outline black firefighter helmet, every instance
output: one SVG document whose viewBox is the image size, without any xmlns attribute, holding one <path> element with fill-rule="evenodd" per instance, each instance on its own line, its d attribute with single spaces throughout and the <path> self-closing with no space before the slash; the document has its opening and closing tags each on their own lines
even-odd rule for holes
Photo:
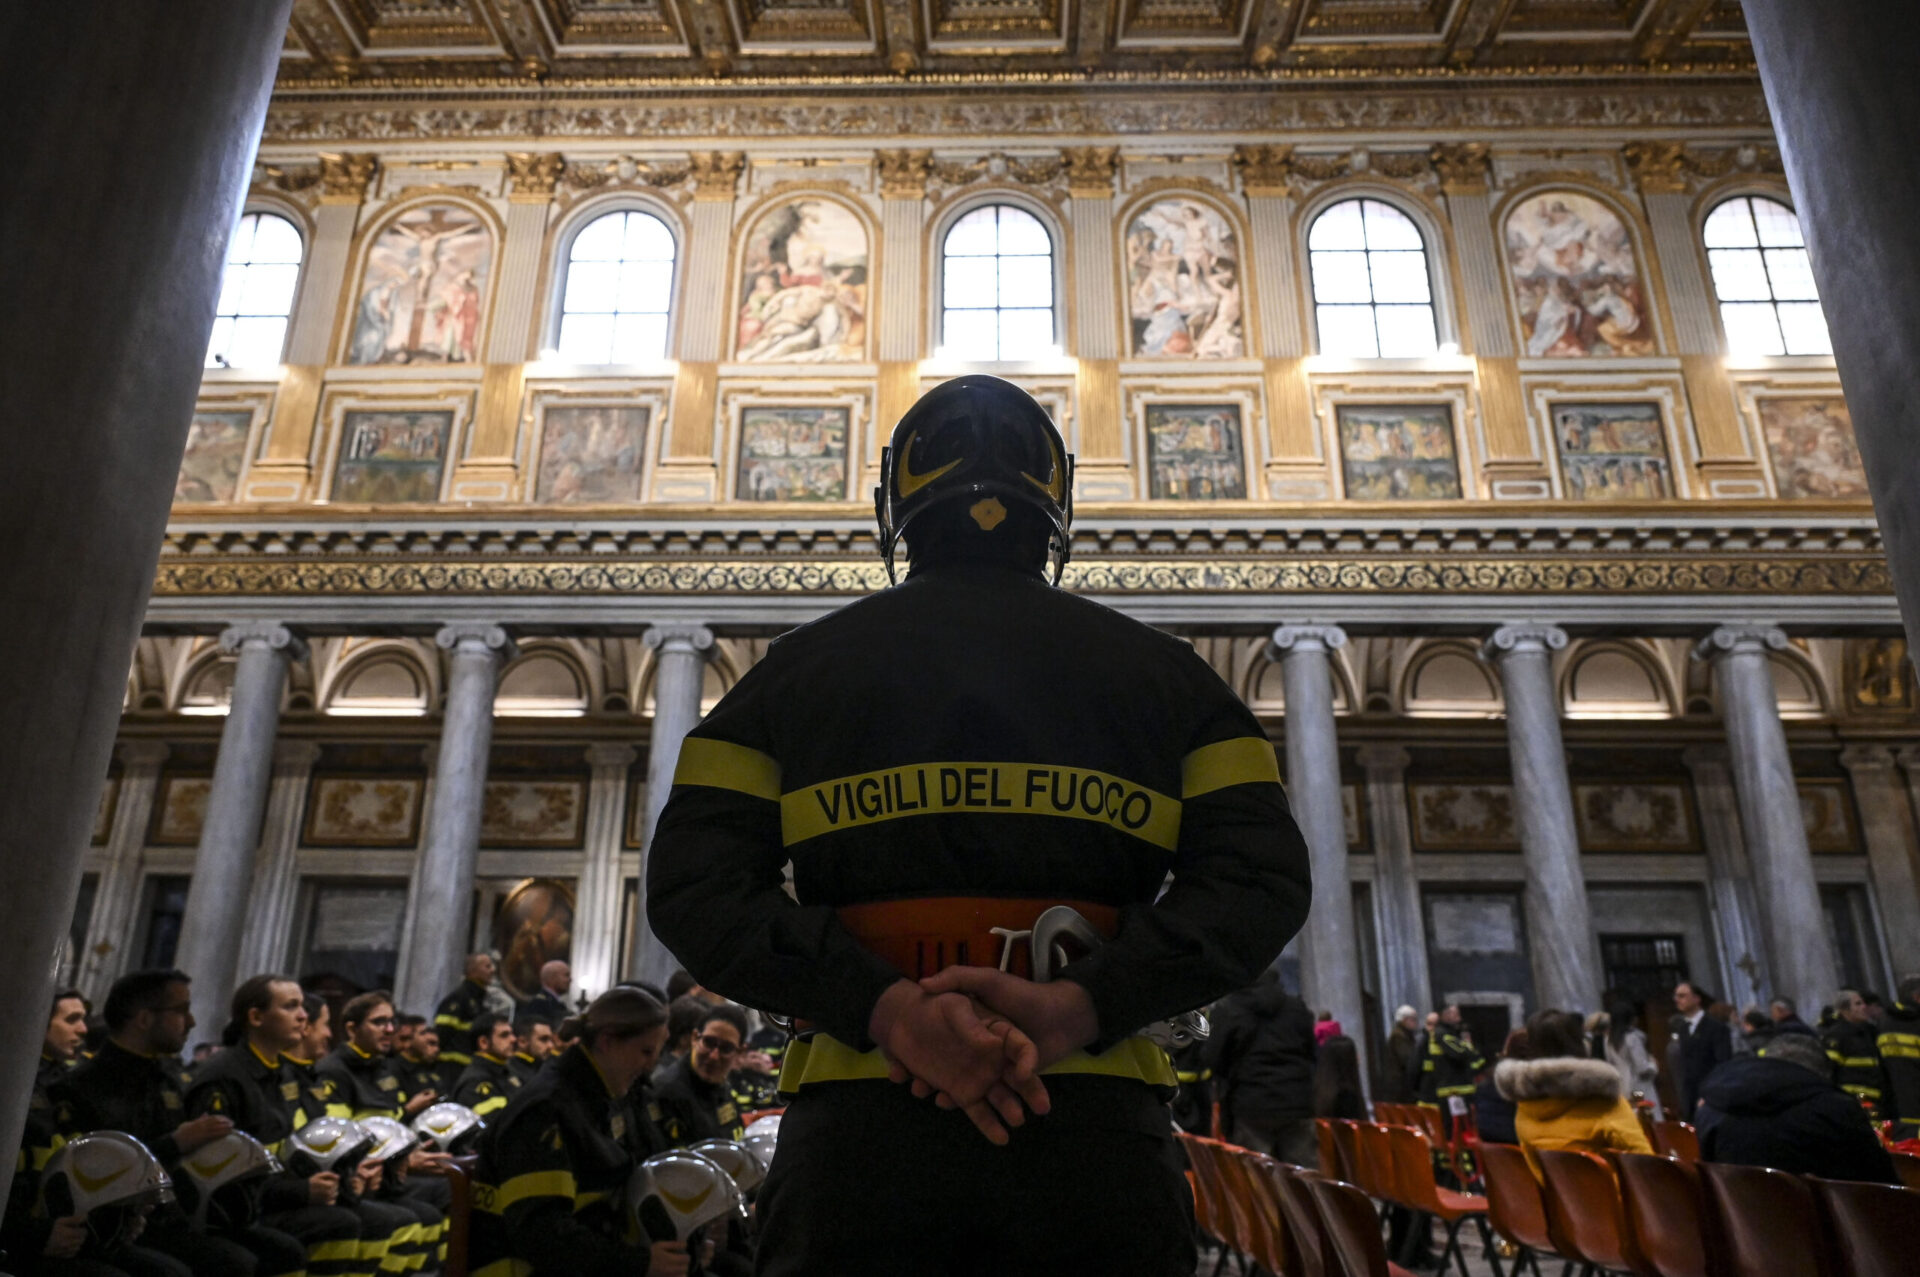
<svg viewBox="0 0 1920 1277">
<path fill-rule="evenodd" d="M 892 581 L 897 543 L 915 518 L 930 507 L 963 498 L 1009 500 L 1037 509 L 1051 526 L 1050 549 L 1053 582 L 1058 583 L 1069 556 L 1073 459 L 1045 408 L 1028 393 L 1008 380 L 986 375 L 969 375 L 942 383 L 926 394 L 899 420 L 881 457 L 880 483 L 875 492 L 880 548 Z"/>
</svg>

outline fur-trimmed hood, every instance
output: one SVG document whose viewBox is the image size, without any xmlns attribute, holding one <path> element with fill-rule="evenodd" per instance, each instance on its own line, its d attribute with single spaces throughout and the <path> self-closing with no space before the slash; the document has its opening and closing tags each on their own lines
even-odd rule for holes
<svg viewBox="0 0 1920 1277">
<path fill-rule="evenodd" d="M 1621 1095 L 1621 1075 L 1612 1065 L 1603 1060 L 1575 1057 L 1556 1057 L 1536 1060 L 1503 1060 L 1495 1067 L 1494 1080 L 1496 1088 L 1503 1097 L 1516 1102 L 1541 1101 L 1614 1100 Z"/>
</svg>

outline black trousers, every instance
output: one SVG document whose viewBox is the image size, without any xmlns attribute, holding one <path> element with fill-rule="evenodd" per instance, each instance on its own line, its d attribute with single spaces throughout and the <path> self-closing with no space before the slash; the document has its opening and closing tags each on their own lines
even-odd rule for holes
<svg viewBox="0 0 1920 1277">
<path fill-rule="evenodd" d="M 758 1200 L 757 1273 L 764 1277 L 861 1277 L 910 1273 L 920 1277 L 1011 1277 L 1089 1273 L 1154 1277 L 1191 1277 L 1197 1264 L 1191 1194 L 1173 1138 L 1169 1110 L 1146 1085 L 1120 1079 L 1073 1075 L 1047 1078 L 1053 1111 L 1015 1130 L 1007 1147 L 993 1147 L 963 1115 L 914 1098 L 906 1087 L 881 1080 L 808 1086 L 785 1112 L 774 1162 Z"/>
</svg>

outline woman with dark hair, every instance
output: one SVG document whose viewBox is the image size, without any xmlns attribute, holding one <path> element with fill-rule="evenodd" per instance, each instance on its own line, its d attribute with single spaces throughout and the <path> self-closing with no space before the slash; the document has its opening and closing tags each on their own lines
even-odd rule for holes
<svg viewBox="0 0 1920 1277">
<path fill-rule="evenodd" d="M 1609 1009 L 1609 1023 L 1604 1042 L 1604 1058 L 1620 1074 L 1621 1092 L 1631 1103 L 1637 1094 L 1651 1102 L 1653 1120 L 1661 1120 L 1662 1112 L 1656 1086 L 1659 1068 L 1649 1049 L 1645 1033 L 1637 1024 L 1637 1014 L 1631 1002 L 1619 1001 Z"/>
<path fill-rule="evenodd" d="M 1578 1014 L 1548 1009 L 1531 1016 L 1526 1025 L 1529 1060 L 1501 1060 L 1493 1075 L 1500 1095 L 1516 1103 L 1515 1131 L 1530 1160 L 1535 1149 L 1566 1149 L 1601 1153 L 1609 1149 L 1651 1154 L 1651 1148 L 1636 1117 L 1620 1092 L 1620 1076 L 1609 1063 L 1587 1057 L 1585 1026 Z"/>
<path fill-rule="evenodd" d="M 667 1034 L 667 1012 L 656 999 L 636 989 L 615 986 L 563 1025 L 571 1044 L 495 1117 L 480 1141 L 475 1179 L 471 1250 L 471 1271 L 510 1270 L 536 1277 L 632 1277 L 680 1277 L 688 1271 L 688 1255 L 683 1243 L 662 1241 L 645 1247 L 627 1241 L 622 1197 L 635 1163 L 626 1139 L 629 1116 L 621 1100 L 655 1065 Z"/>
<path fill-rule="evenodd" d="M 1315 1068 L 1314 1085 L 1314 1112 L 1316 1117 L 1357 1120 L 1366 1120 L 1367 1110 L 1361 1084 L 1357 1047 L 1352 1038 L 1336 1032 L 1320 1044 Z"/>
<path fill-rule="evenodd" d="M 730 1083 L 736 1062 L 747 1041 L 748 1023 L 744 1010 L 731 1004 L 707 1005 L 691 1031 L 688 1055 L 669 1062 L 654 1079 L 655 1101 L 662 1114 L 659 1125 L 672 1145 L 683 1146 L 714 1138 L 740 1140 L 745 1126 Z"/>
</svg>

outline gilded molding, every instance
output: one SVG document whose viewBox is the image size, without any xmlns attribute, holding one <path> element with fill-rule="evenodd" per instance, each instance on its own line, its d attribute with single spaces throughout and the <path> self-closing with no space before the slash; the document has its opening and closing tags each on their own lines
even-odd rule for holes
<svg viewBox="0 0 1920 1277">
<path fill-rule="evenodd" d="M 1488 193 L 1491 168 L 1490 147 L 1485 142 L 1439 143 L 1430 149 L 1429 158 L 1438 176 L 1443 193 L 1449 195 L 1478 195 Z"/>
<path fill-rule="evenodd" d="M 320 157 L 321 202 L 325 204 L 358 204 L 363 202 L 379 167 L 378 157 L 372 154 L 358 153 L 323 153 Z"/>
<path fill-rule="evenodd" d="M 535 153 L 517 152 L 506 155 L 506 163 L 510 194 L 515 202 L 546 202 L 553 197 L 566 166 L 564 157 L 558 153 Z"/>
<path fill-rule="evenodd" d="M 932 167 L 931 151 L 925 149 L 881 151 L 876 153 L 876 163 L 882 199 L 917 201 L 925 198 Z"/>
<path fill-rule="evenodd" d="M 1291 193 L 1293 147 L 1285 144 L 1239 145 L 1234 149 L 1232 160 L 1240 174 L 1244 192 L 1251 197 L 1287 198 Z"/>
<path fill-rule="evenodd" d="M 740 177 L 745 172 L 746 158 L 742 151 L 701 153 L 691 156 L 691 174 L 696 202 L 732 202 L 736 196 Z"/>
<path fill-rule="evenodd" d="M 1062 153 L 1066 166 L 1066 178 L 1070 195 L 1074 198 L 1093 199 L 1108 199 L 1112 197 L 1118 166 L 1118 147 L 1107 146 L 1064 149 Z"/>
<path fill-rule="evenodd" d="M 1643 194 L 1684 194 L 1688 186 L 1686 179 L 1690 166 L 1685 144 L 1678 142 L 1632 142 L 1623 147 L 1621 153 L 1635 184 Z"/>
</svg>

